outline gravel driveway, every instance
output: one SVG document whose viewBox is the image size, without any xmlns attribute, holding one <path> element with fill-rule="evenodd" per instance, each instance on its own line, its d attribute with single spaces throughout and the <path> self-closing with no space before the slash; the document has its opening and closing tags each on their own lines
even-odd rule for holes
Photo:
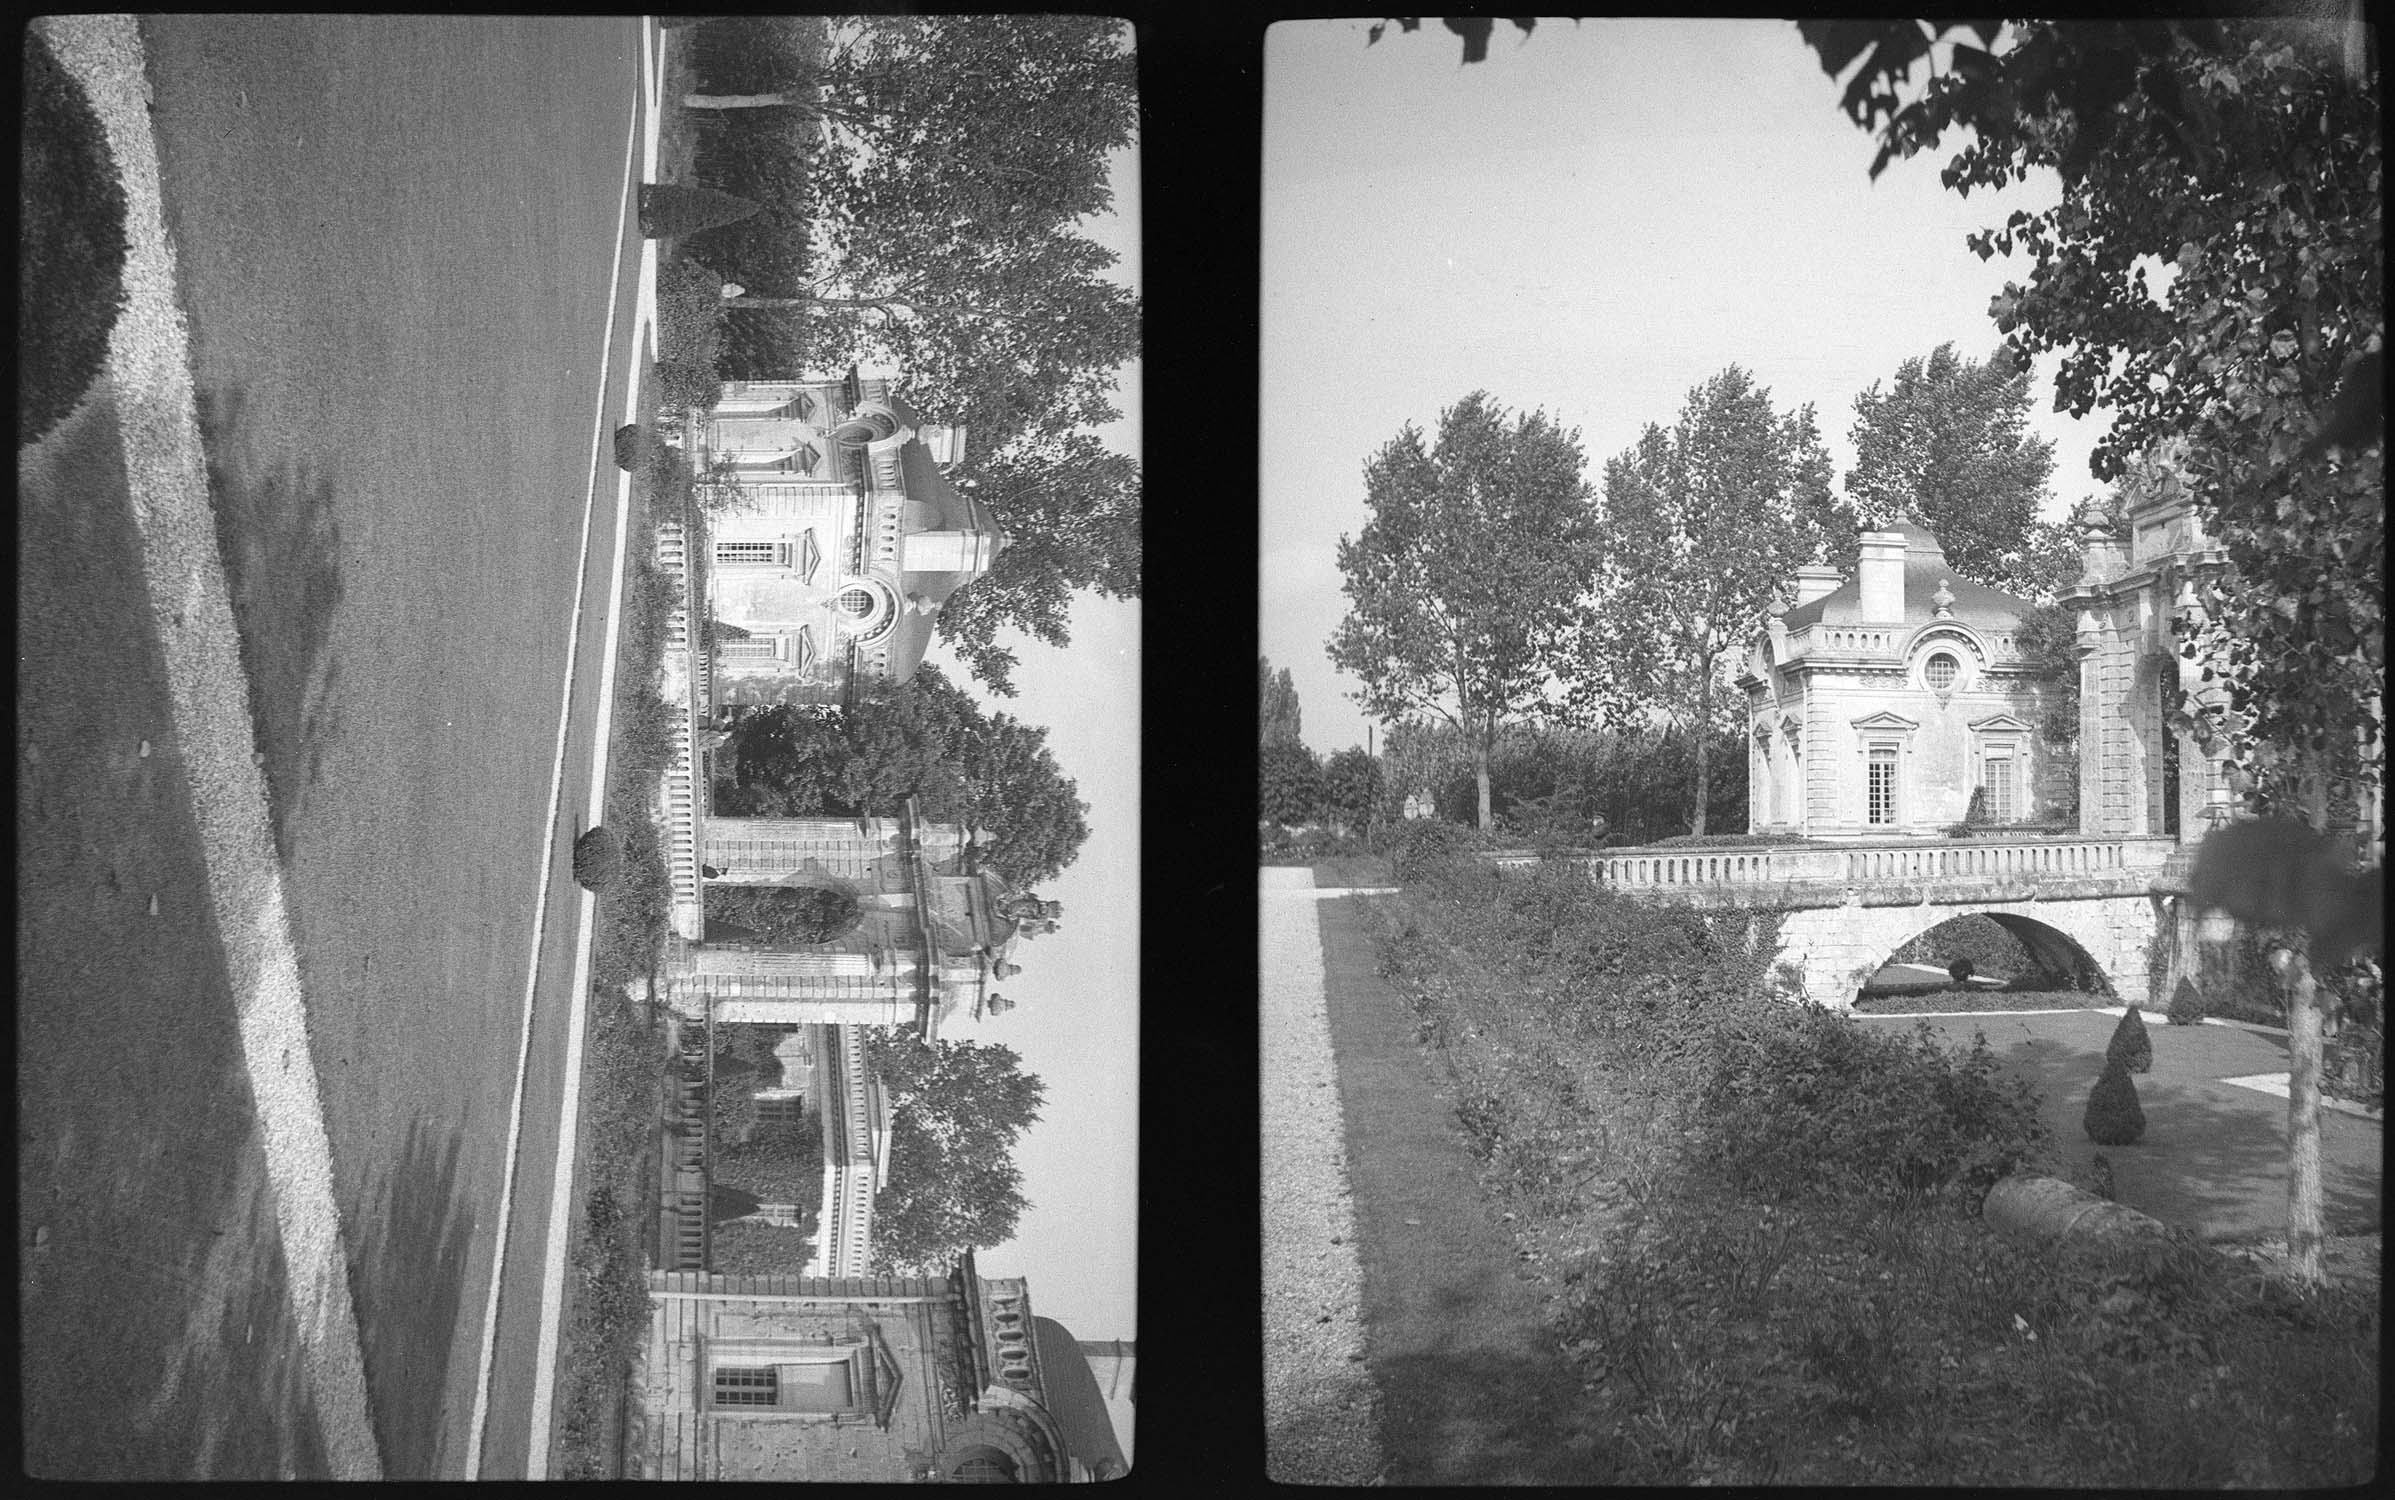
<svg viewBox="0 0 2395 1500">
<path fill-rule="evenodd" d="M 1273 1481 L 1297 1484 L 1352 1485 L 1371 1483 L 1381 1470 L 1380 1396 L 1366 1365 L 1360 1306 L 1362 1280 L 1344 1145 L 1336 1063 L 1326 1019 L 1323 962 L 1312 873 L 1306 867 L 1263 867 L 1260 872 L 1260 1061 L 1267 1469 Z"/>
</svg>

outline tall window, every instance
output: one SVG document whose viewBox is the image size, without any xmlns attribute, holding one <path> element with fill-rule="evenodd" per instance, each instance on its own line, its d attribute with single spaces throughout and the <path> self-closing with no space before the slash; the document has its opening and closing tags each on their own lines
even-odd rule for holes
<svg viewBox="0 0 2395 1500">
<path fill-rule="evenodd" d="M 1990 753 L 1982 761 L 1981 785 L 1984 791 L 1985 814 L 1992 821 L 2002 823 L 2014 821 L 2015 815 L 2015 788 L 2014 761 L 2009 754 Z"/>
<path fill-rule="evenodd" d="M 2176 663 L 2166 659 L 2159 683 L 2159 707 L 2157 728 L 2160 739 L 2161 832 L 2174 836 L 2180 832 L 2180 784 L 2178 735 L 2169 720 L 2177 699 Z"/>
<path fill-rule="evenodd" d="M 1867 778 L 1867 822 L 1873 825 L 1893 825 L 1896 820 L 1897 751 L 1892 747 L 1875 747 L 1869 752 Z"/>
<path fill-rule="evenodd" d="M 714 1396 L 718 1407 L 754 1406 L 772 1407 L 778 1404 L 779 1387 L 776 1366 L 722 1367 L 714 1371 Z"/>
<path fill-rule="evenodd" d="M 715 543 L 715 562 L 720 566 L 736 566 L 751 565 L 774 566 L 782 561 L 782 543 L 770 540 L 720 540 Z"/>
</svg>

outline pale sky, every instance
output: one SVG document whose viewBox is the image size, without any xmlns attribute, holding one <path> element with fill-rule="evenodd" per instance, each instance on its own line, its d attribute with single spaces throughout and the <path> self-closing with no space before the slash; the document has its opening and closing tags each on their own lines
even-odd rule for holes
<svg viewBox="0 0 2395 1500">
<path fill-rule="evenodd" d="M 1048 730 L 1047 745 L 1086 803 L 1090 837 L 1061 877 L 1033 889 L 1065 904 L 1059 931 L 1018 944 L 1014 958 L 1022 968 L 1001 990 L 1017 1007 L 1001 1017 L 949 1027 L 943 1036 L 1011 1046 L 1046 1086 L 1042 1116 L 1015 1144 L 1029 1203 L 1014 1239 L 976 1254 L 984 1275 L 1026 1277 L 1034 1313 L 1059 1321 L 1080 1340 L 1135 1339 L 1139 1044 L 1141 604 L 1081 594 L 1068 613 L 1069 647 L 1056 648 L 1009 629 L 998 640 L 1018 655 L 1015 699 L 994 698 L 936 641 L 927 657 L 986 707 Z M 1140 283 L 1138 157 L 1126 150 L 1111 158 L 1116 212 L 1083 228 L 1122 257 L 1112 274 L 1135 288 Z M 1115 404 L 1126 416 L 1099 431 L 1108 446 L 1136 457 L 1141 454 L 1141 369 L 1125 366 Z M 1128 1457 L 1133 1448 L 1130 1405 L 1110 1404 L 1117 1436 Z"/>
<path fill-rule="evenodd" d="M 1330 667 L 1324 645 L 1346 611 L 1334 544 L 1364 527 L 1363 463 L 1408 421 L 1434 434 L 1439 411 L 1480 387 L 1508 410 L 1542 408 L 1581 435 L 1590 485 L 1650 422 L 1671 426 L 1689 389 L 1733 362 L 1749 369 L 1782 411 L 1810 401 L 1843 489 L 1855 396 L 1944 341 L 1983 361 L 2001 341 L 1986 306 L 2008 279 L 2027 280 L 2027 256 L 1979 261 L 1963 240 L 2017 209 L 2050 207 L 2059 188 L 2049 173 L 2000 194 L 1954 195 L 1937 180 L 1951 145 L 1867 176 L 1875 145 L 1839 108 L 1842 92 L 1786 20 L 1543 20 L 1529 39 L 1500 23 L 1485 62 L 1463 67 L 1455 37 L 1434 25 L 1366 47 L 1366 21 L 1299 21 L 1272 26 L 1266 41 L 1263 241 L 1260 650 L 1298 686 L 1305 742 L 1324 754 L 1367 740 L 1354 680 Z M 2052 413 L 2051 355 L 2036 367 L 2031 428 L 2057 445 L 2049 518 L 2099 488 L 2085 460 L 2106 419 Z"/>
</svg>

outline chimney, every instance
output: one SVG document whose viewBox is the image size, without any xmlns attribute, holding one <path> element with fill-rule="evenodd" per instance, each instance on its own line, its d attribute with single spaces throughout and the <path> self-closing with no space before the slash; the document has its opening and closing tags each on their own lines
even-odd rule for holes
<svg viewBox="0 0 2395 1500">
<path fill-rule="evenodd" d="M 1806 566 L 1796 569 L 1796 585 L 1795 606 L 1801 607 L 1825 596 L 1841 585 L 1842 577 L 1836 569 L 1828 566 Z"/>
<path fill-rule="evenodd" d="M 1864 621 L 1875 623 L 1901 621 L 1904 609 L 1903 569 L 1908 540 L 1902 532 L 1864 532 L 1860 538 L 1859 593 L 1859 616 Z"/>
<path fill-rule="evenodd" d="M 986 571 L 993 561 L 997 550 L 989 533 L 977 531 L 925 531 L 905 535 L 901 540 L 900 565 L 903 571 L 978 573 Z"/>
</svg>

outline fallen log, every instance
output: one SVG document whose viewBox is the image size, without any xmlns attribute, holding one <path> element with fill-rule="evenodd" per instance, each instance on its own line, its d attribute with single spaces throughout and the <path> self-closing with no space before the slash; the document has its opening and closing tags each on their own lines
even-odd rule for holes
<svg viewBox="0 0 2395 1500">
<path fill-rule="evenodd" d="M 2070 1183 L 2052 1177 L 2017 1175 L 2000 1180 L 1990 1189 L 1982 1206 L 1982 1219 L 1990 1228 L 2015 1238 L 2041 1240 L 2073 1248 L 2103 1251 L 2147 1245 L 2166 1246 L 2179 1239 L 2168 1225 L 2131 1207 L 2103 1199 Z"/>
</svg>

